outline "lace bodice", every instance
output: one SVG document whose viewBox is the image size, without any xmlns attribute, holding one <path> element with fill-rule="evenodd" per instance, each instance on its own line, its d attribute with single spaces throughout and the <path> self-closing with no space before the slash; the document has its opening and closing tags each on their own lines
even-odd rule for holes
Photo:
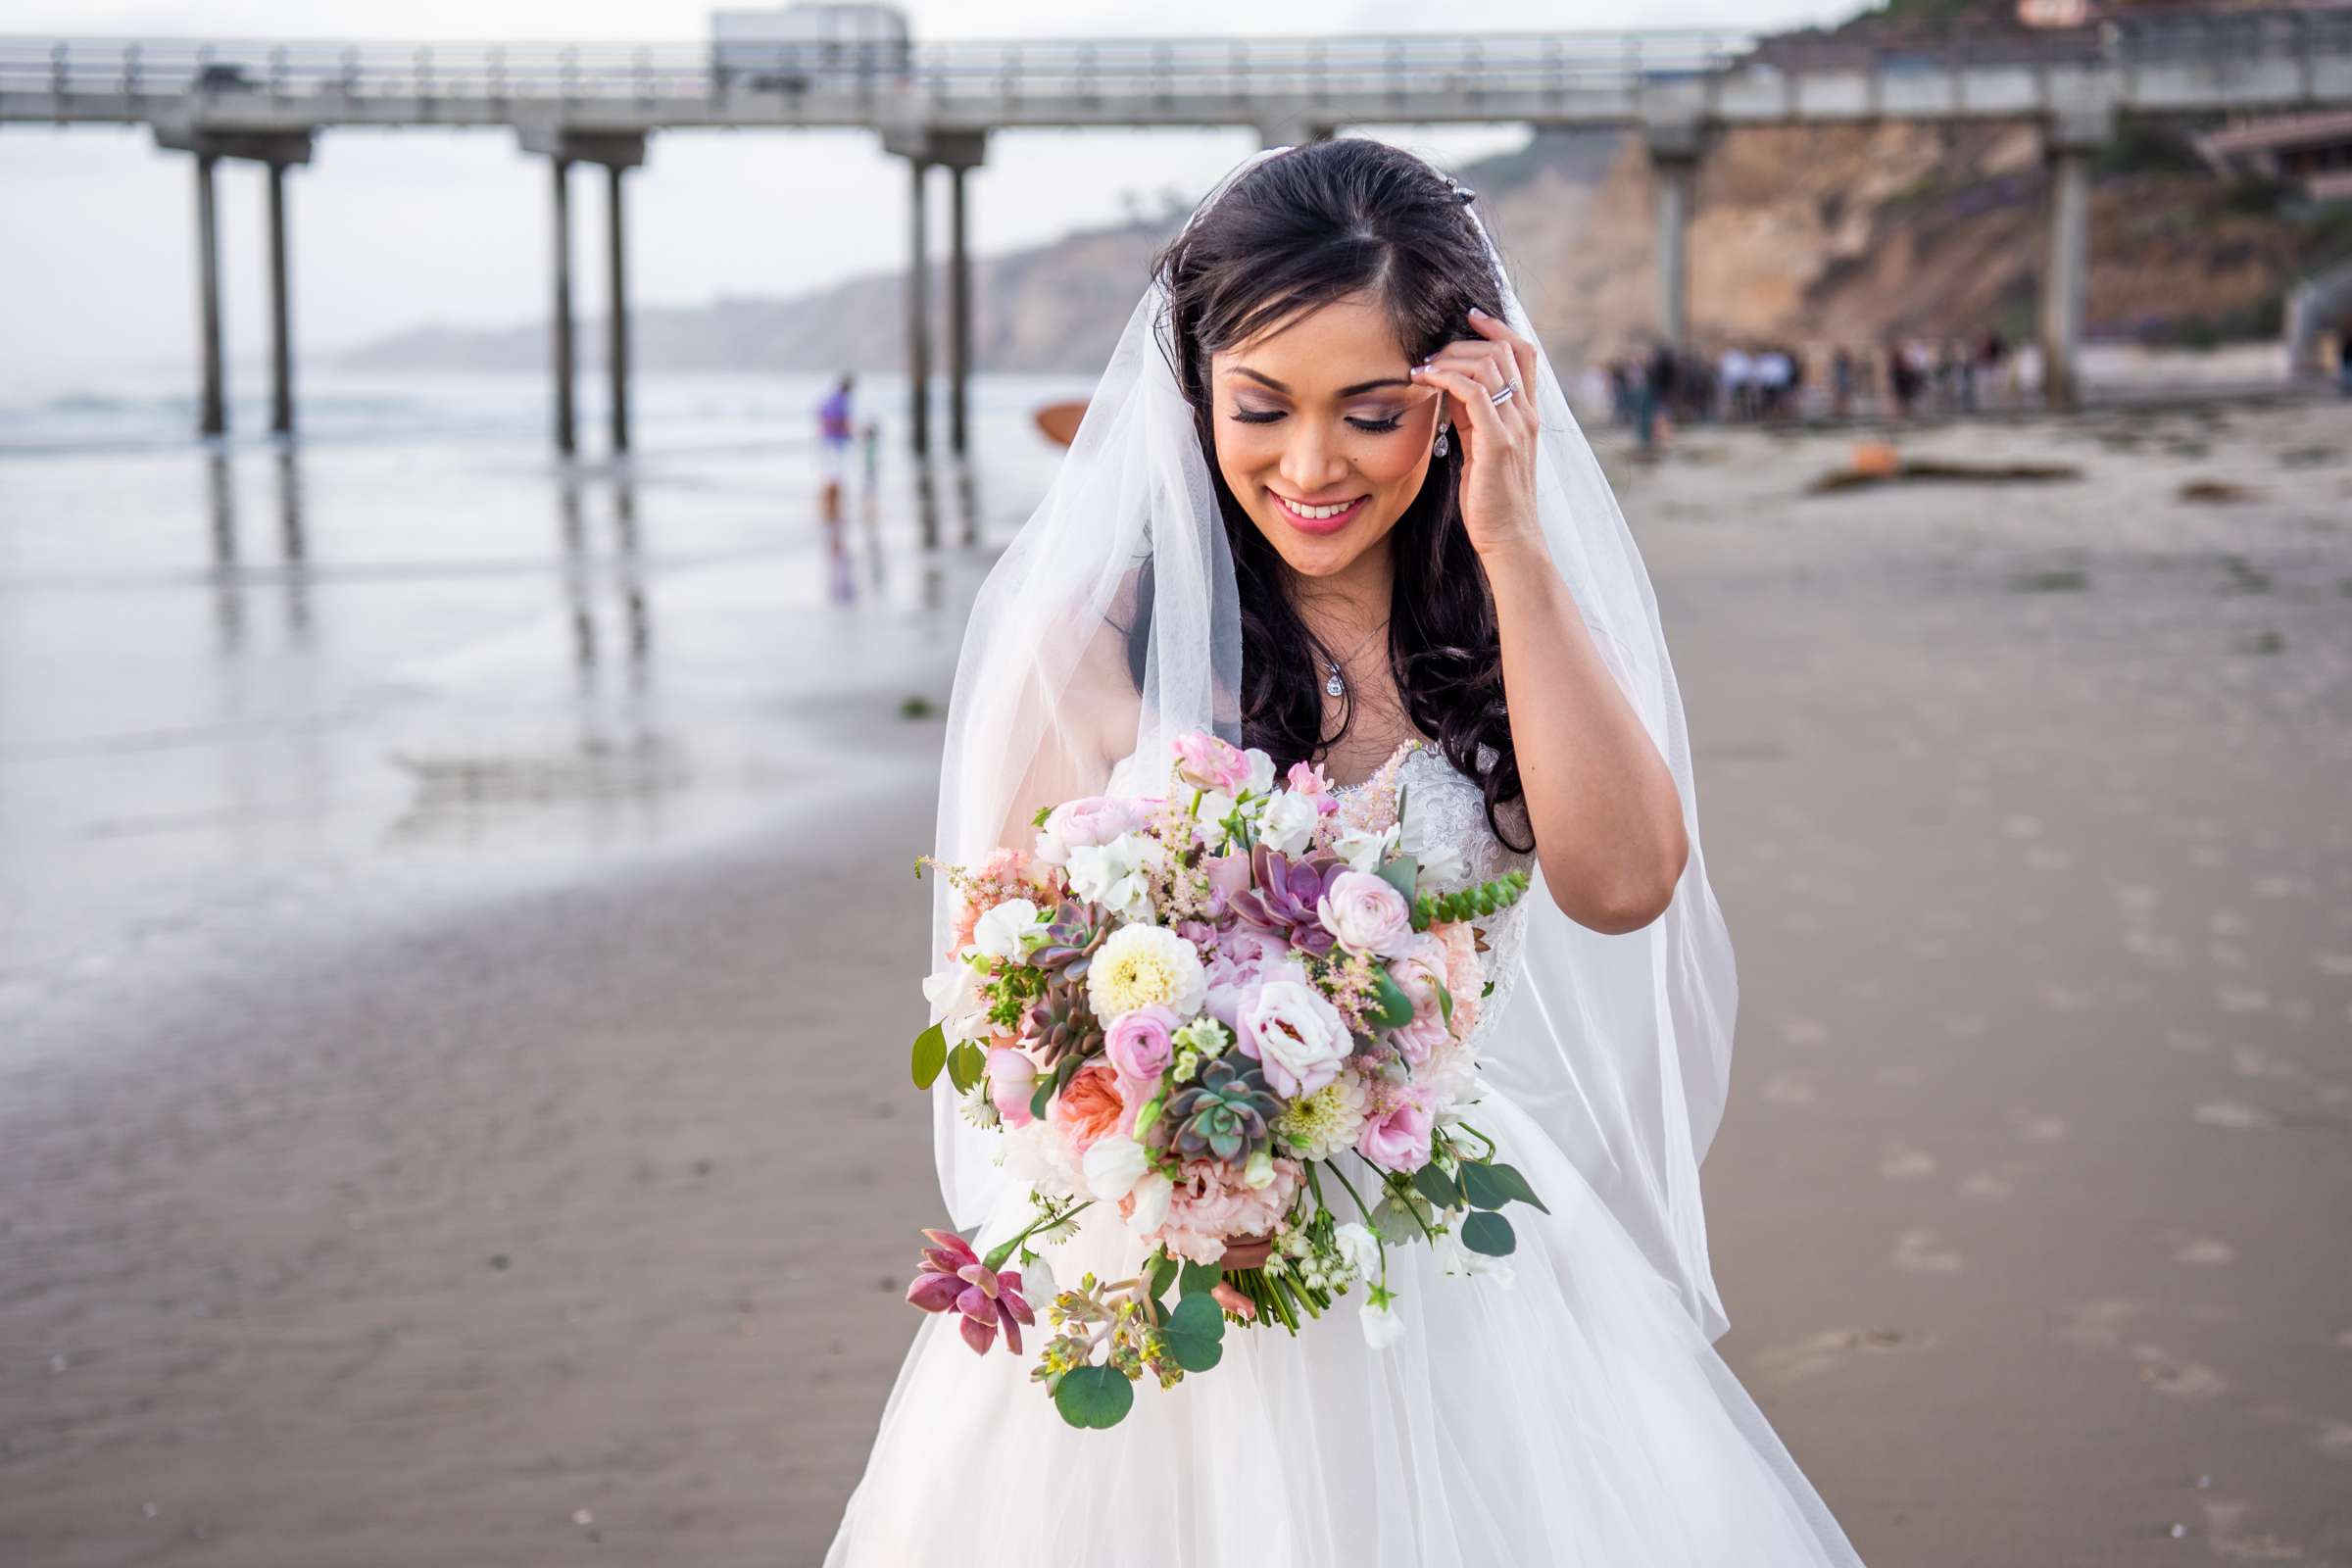
<svg viewBox="0 0 2352 1568">
<path fill-rule="evenodd" d="M 1407 788 L 1407 811 L 1417 820 L 1428 811 L 1428 842 L 1454 846 L 1465 866 L 1459 877 L 1431 880 L 1436 891 L 1448 892 L 1495 878 L 1515 868 L 1534 872 L 1534 854 L 1516 852 L 1502 843 L 1488 824 L 1484 794 L 1478 782 L 1455 767 L 1434 744 L 1408 741 L 1396 750 L 1405 754 L 1393 776 Z M 1487 950 L 1482 958 L 1494 989 L 1484 1003 L 1469 1041 L 1475 1049 L 1501 1013 L 1519 977 L 1527 904 L 1524 898 L 1493 915 L 1474 919 L 1473 928 L 1485 935 Z M 1365 780 L 1337 786 L 1333 792 L 1344 799 L 1379 779 L 1386 763 Z M 1502 816 L 1514 836 L 1528 839 L 1524 814 Z M 1482 769 L 1492 766 L 1496 754 L 1482 742 L 1476 760 Z M 1504 812 L 1524 812 L 1518 804 L 1499 808 Z"/>
</svg>

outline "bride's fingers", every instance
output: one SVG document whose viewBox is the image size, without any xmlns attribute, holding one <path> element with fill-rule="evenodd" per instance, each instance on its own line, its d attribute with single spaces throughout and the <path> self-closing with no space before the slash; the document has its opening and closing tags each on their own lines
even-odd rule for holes
<svg viewBox="0 0 2352 1568">
<path fill-rule="evenodd" d="M 1490 341 L 1502 347 L 1516 369 L 1516 377 L 1521 383 L 1523 393 L 1534 387 L 1537 377 L 1537 351 L 1532 342 L 1513 330 L 1502 320 L 1473 307 L 1468 317 L 1472 326 Z"/>
<path fill-rule="evenodd" d="M 1433 364 L 1415 368 L 1412 373 L 1417 381 L 1446 388 L 1459 408 L 1458 421 L 1475 437 L 1479 451 L 1510 448 L 1516 442 L 1516 432 L 1503 422 L 1500 412 L 1492 401 L 1492 390 L 1476 376 L 1444 365 Z"/>
</svg>

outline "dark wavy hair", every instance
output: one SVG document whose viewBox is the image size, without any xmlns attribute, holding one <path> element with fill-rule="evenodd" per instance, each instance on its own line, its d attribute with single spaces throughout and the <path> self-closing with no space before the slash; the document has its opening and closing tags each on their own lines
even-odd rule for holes
<svg viewBox="0 0 2352 1568">
<path fill-rule="evenodd" d="M 1216 461 L 1210 357 L 1304 312 L 1360 293 L 1385 308 L 1401 347 L 1417 362 L 1455 340 L 1477 339 L 1466 315 L 1473 305 L 1500 318 L 1502 285 L 1454 184 L 1417 156 L 1375 141 L 1341 137 L 1293 148 L 1251 168 L 1153 260 L 1171 304 L 1159 340 L 1187 398 L 1223 518 L 1237 577 L 1243 634 L 1242 744 L 1264 749 L 1282 769 L 1298 760 L 1320 760 L 1354 721 L 1350 695 L 1336 733 L 1324 735 L 1320 672 L 1334 654 L 1300 617 L 1286 587 L 1288 567 L 1231 492 Z M 1425 483 L 1391 533 L 1396 568 L 1387 645 L 1390 666 L 1409 717 L 1462 772 L 1482 783 L 1490 826 L 1508 845 L 1496 808 L 1524 795 L 1505 712 L 1497 621 L 1490 582 L 1459 518 L 1459 441 L 1446 458 L 1433 458 Z M 1482 743 L 1496 754 L 1491 768 L 1476 766 Z"/>
</svg>

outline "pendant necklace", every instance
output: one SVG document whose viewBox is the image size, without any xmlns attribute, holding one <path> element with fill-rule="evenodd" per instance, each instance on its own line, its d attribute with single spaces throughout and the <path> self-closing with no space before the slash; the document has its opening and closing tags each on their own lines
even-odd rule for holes
<svg viewBox="0 0 2352 1568">
<path fill-rule="evenodd" d="M 1326 658 L 1328 673 L 1324 688 L 1327 695 L 1334 698 L 1343 698 L 1348 693 L 1340 662 Z M 1363 639 L 1348 656 L 1351 661 L 1371 640 L 1388 626 L 1389 620 L 1385 620 Z"/>
</svg>

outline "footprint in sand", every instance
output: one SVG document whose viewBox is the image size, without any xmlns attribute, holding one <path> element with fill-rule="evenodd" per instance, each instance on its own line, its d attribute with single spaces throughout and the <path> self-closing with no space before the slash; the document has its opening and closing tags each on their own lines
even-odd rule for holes
<svg viewBox="0 0 2352 1568">
<path fill-rule="evenodd" d="M 1831 1369 L 1854 1355 L 1881 1354 L 1904 1348 L 1916 1348 L 1918 1345 L 1899 1331 L 1885 1329 L 1843 1329 L 1827 1331 L 1796 1344 L 1763 1350 L 1754 1357 L 1754 1364 L 1771 1383 L 1791 1383 Z"/>
<path fill-rule="evenodd" d="M 2209 928 L 2215 935 L 2243 935 L 2249 928 L 2249 923 L 2244 916 L 2233 911 L 2222 910 L 2211 915 L 2208 922 Z"/>
<path fill-rule="evenodd" d="M 1951 1015 L 1944 1020 L 1944 1027 L 1947 1033 L 1962 1038 L 1981 1036 L 1988 1030 L 1988 1020 L 1982 1014 Z"/>
<path fill-rule="evenodd" d="M 2207 1054 L 2213 1050 L 2211 1039 L 2198 1031 L 2173 1030 L 2168 1032 L 2168 1044 L 2178 1051 L 2192 1054 Z"/>
<path fill-rule="evenodd" d="M 1776 1104 L 1794 1105 L 1810 1103 L 1817 1098 L 1815 1089 L 1806 1081 L 1794 1075 L 1784 1073 L 1769 1077 L 1760 1090 L 1763 1099 Z"/>
<path fill-rule="evenodd" d="M 2186 1236 L 2180 1233 L 2168 1233 L 2166 1240 L 2173 1245 L 2173 1261 L 2183 1265 L 2199 1267 L 2226 1266 L 2234 1260 L 2234 1250 L 2229 1244 L 2218 1239 Z"/>
<path fill-rule="evenodd" d="M 2194 1109 L 2194 1120 L 2200 1124 L 2233 1130 L 2269 1129 L 2277 1126 L 2276 1118 L 2260 1108 L 2236 1101 L 2221 1100 L 2199 1103 Z"/>
<path fill-rule="evenodd" d="M 2081 1011 L 2089 1007 L 2093 1000 L 2093 994 L 2087 990 L 2045 984 L 2039 988 L 2044 1003 L 2055 1011 Z"/>
<path fill-rule="evenodd" d="M 2066 1136 L 2068 1125 L 2064 1117 L 2034 1112 L 2014 1107 L 2009 1113 L 2009 1122 L 2019 1138 L 2034 1143 L 2047 1143 L 2059 1141 Z"/>
<path fill-rule="evenodd" d="M 2247 959 L 2242 950 L 2229 943 L 2214 943 L 2209 946 L 2209 955 L 2215 962 L 2229 968 L 2243 969 L 2247 964 Z"/>
<path fill-rule="evenodd" d="M 1959 1190 L 1963 1196 L 1984 1199 L 2005 1199 L 2013 1195 L 2014 1190 L 2011 1180 L 2003 1174 L 1991 1171 L 1981 1171 L 1968 1176 L 1960 1185 Z"/>
<path fill-rule="evenodd" d="M 1879 1165 L 1882 1174 L 1891 1180 L 1913 1180 L 1933 1175 L 1936 1168 L 1936 1160 L 1926 1152 L 1898 1144 L 1890 1147 Z"/>
<path fill-rule="evenodd" d="M 2256 1013 L 2268 1009 L 2271 999 L 2266 991 L 2253 988 L 2225 988 L 2218 993 L 2218 1000 L 2224 1011 L 2238 1014 Z"/>
<path fill-rule="evenodd" d="M 2138 1363 L 2140 1378 L 2158 1392 L 2175 1397 L 2196 1399 L 2212 1397 L 2227 1391 L 2230 1385 L 2219 1373 L 2201 1363 L 2174 1357 L 2155 1345 L 2139 1344 L 2132 1348 L 2132 1357 Z"/>
<path fill-rule="evenodd" d="M 1828 1029 L 1820 1021 L 1808 1018 L 1795 1018 L 1783 1021 L 1780 1026 L 1780 1032 L 1783 1039 L 1792 1045 L 1819 1045 L 1828 1039 Z"/>
<path fill-rule="evenodd" d="M 2313 954 L 2314 962 L 2326 973 L 2337 976 L 2352 975 L 2352 954 L 2321 952 Z"/>
<path fill-rule="evenodd" d="M 1915 1230 L 1904 1233 L 1898 1241 L 1894 1253 L 1894 1260 L 1898 1266 L 1915 1272 L 1953 1273 L 1961 1271 L 1963 1264 L 1959 1252 L 1936 1245 L 1932 1231 Z"/>
</svg>

